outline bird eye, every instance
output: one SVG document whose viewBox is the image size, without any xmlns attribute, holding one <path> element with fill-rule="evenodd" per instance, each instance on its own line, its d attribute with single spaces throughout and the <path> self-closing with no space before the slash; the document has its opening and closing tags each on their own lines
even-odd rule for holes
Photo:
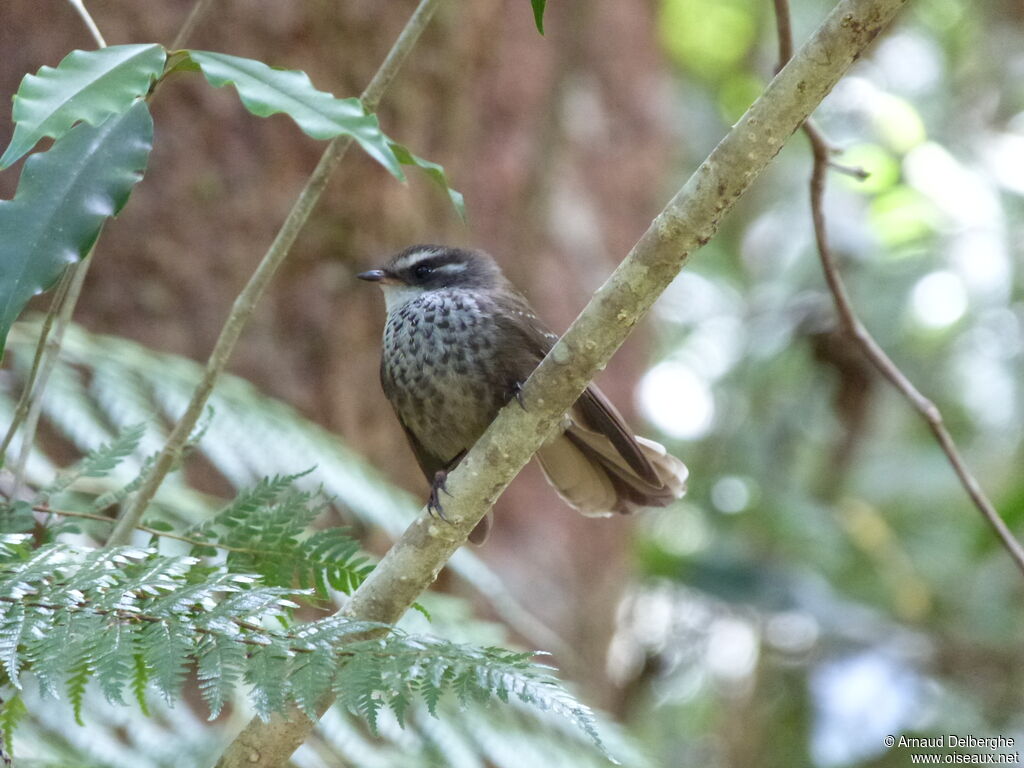
<svg viewBox="0 0 1024 768">
<path fill-rule="evenodd" d="M 434 268 L 428 265 L 422 264 L 415 267 L 414 272 L 415 277 L 420 280 L 424 280 L 432 274 L 434 270 Z"/>
</svg>

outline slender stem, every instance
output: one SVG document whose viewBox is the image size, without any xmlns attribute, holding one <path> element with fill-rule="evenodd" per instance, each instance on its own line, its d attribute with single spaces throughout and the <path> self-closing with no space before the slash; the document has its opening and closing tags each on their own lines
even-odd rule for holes
<svg viewBox="0 0 1024 768">
<path fill-rule="evenodd" d="M 86 8 L 83 0 L 68 0 L 69 4 L 77 11 L 94 40 L 99 48 L 106 48 L 107 44 L 95 22 Z"/>
<path fill-rule="evenodd" d="M 56 289 L 50 306 L 41 325 L 39 338 L 37 343 L 29 373 L 22 387 L 21 394 L 14 410 L 12 420 L 0 446 L 0 456 L 6 464 L 6 454 L 12 440 L 28 412 L 31 394 L 35 385 L 54 320 L 64 299 L 73 276 L 74 267 L 69 266 L 64 272 Z"/>
<path fill-rule="evenodd" d="M 194 31 L 199 22 L 213 3 L 213 0 L 197 0 L 179 31 L 170 46 L 169 50 L 173 51 L 181 49 Z"/>
<path fill-rule="evenodd" d="M 810 184 L 811 211 L 817 248 L 826 283 L 834 301 L 842 331 L 850 337 L 876 369 L 903 395 L 926 422 L 973 504 L 992 529 L 1019 569 L 1024 573 L 1024 548 L 1010 530 L 968 467 L 944 423 L 941 412 L 933 402 L 922 394 L 880 346 L 861 321 L 851 300 L 828 239 L 824 200 L 828 168 L 836 167 L 830 160 L 832 149 L 818 128 L 809 120 L 802 126 L 812 148 L 813 166 Z M 792 50 L 788 0 L 774 0 L 779 41 L 780 68 L 790 59 Z"/>
<path fill-rule="evenodd" d="M 445 564 L 533 454 L 560 425 L 562 417 L 675 277 L 691 254 L 710 239 L 733 206 L 854 61 L 903 6 L 906 0 L 840 0 L 821 26 L 681 188 L 523 386 L 525 409 L 516 404 L 502 409 L 499 415 L 447 479 L 446 524 L 435 520 L 424 509 L 353 595 L 345 613 L 354 619 L 394 623 L 435 579 Z M 217 768 L 274 768 L 285 764 L 292 753 L 307 737 L 315 724 L 298 708 L 291 706 L 264 722 L 254 718 L 220 757 Z M 321 713 L 333 702 L 328 697 L 317 706 Z"/>
<path fill-rule="evenodd" d="M 1024 548 L 1009 529 L 966 464 L 944 422 L 941 412 L 935 404 L 921 393 L 881 347 L 860 320 L 852 303 L 827 239 L 823 202 L 828 163 L 827 145 L 813 126 L 805 126 L 805 132 L 810 140 L 814 156 L 811 186 L 812 214 L 818 251 L 827 285 L 835 303 L 843 332 L 850 336 L 880 373 L 903 395 L 927 423 L 935 438 L 972 502 L 992 529 L 1019 569 L 1024 573 Z"/>
<path fill-rule="evenodd" d="M 184 536 L 142 525 L 138 525 L 137 529 L 156 536 L 175 540 L 201 547 L 211 547 L 225 551 L 273 557 L 280 557 L 284 554 L 279 551 L 240 547 Z M 46 505 L 32 505 L 33 510 L 44 514 L 83 519 L 109 524 L 114 524 L 116 519 L 103 515 L 78 511 L 56 509 Z"/>
<path fill-rule="evenodd" d="M 83 286 L 95 247 L 95 243 L 84 259 L 72 268 L 72 272 L 66 292 L 61 301 L 54 330 L 46 342 L 44 357 L 40 365 L 38 375 L 31 390 L 30 399 L 19 455 L 14 473 L 12 498 L 18 498 L 23 484 L 27 462 L 33 446 L 43 403 L 43 396 L 51 375 L 56 365 L 64 336 Z"/>
<path fill-rule="evenodd" d="M 788 0 L 773 0 L 776 20 L 779 55 L 775 72 L 779 72 L 793 56 L 793 39 L 790 9 Z"/>
<path fill-rule="evenodd" d="M 236 299 L 209 358 L 203 374 L 183 414 L 176 424 L 146 479 L 113 530 L 107 543 L 111 546 L 126 544 L 148 505 L 177 459 L 203 411 L 218 378 L 223 371 L 245 326 L 275 273 L 286 257 L 334 171 L 352 143 L 351 136 L 338 136 L 330 142 L 271 245 L 245 287 Z M 368 110 L 373 110 L 432 16 L 441 0 L 422 0 L 360 98 Z"/>
</svg>

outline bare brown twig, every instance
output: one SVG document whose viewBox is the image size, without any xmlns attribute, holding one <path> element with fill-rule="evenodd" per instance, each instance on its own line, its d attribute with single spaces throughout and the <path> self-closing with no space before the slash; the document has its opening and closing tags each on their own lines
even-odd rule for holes
<svg viewBox="0 0 1024 768">
<path fill-rule="evenodd" d="M 860 320 L 850 298 L 828 240 L 824 204 L 827 171 L 830 167 L 849 173 L 850 168 L 835 165 L 830 158 L 834 151 L 818 128 L 809 120 L 802 125 L 812 147 L 813 167 L 810 183 L 811 208 L 816 243 L 826 283 L 835 303 L 841 330 L 857 344 L 871 363 L 910 403 L 926 422 L 974 505 L 993 530 L 1019 569 L 1024 573 L 1024 549 L 1003 520 L 964 461 L 935 404 L 921 393 L 880 346 Z M 779 69 L 791 58 L 793 47 L 788 0 L 774 0 L 778 35 Z M 853 176 L 867 176 L 863 170 L 852 169 Z"/>
</svg>

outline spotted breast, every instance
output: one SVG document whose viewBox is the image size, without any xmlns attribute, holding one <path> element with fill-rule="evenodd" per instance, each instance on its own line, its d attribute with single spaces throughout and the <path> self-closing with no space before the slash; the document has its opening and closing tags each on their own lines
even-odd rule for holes
<svg viewBox="0 0 1024 768">
<path fill-rule="evenodd" d="M 439 465 L 446 465 L 474 443 L 497 413 L 504 401 L 505 386 L 491 344 L 497 330 L 492 327 L 494 314 L 481 308 L 477 299 L 464 290 L 444 290 L 426 293 L 405 303 L 389 315 L 385 328 L 381 372 L 382 383 L 404 427 L 415 436 L 426 452 L 435 457 Z"/>
</svg>

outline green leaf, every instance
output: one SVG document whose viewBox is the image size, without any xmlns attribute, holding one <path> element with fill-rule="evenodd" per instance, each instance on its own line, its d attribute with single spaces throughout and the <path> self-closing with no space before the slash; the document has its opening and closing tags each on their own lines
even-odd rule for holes
<svg viewBox="0 0 1024 768">
<path fill-rule="evenodd" d="M 414 155 L 406 146 L 390 141 L 390 147 L 397 159 L 404 165 L 414 166 L 423 170 L 448 196 L 463 222 L 466 223 L 466 213 L 463 195 L 449 185 L 447 177 L 443 167 L 437 164 Z"/>
<path fill-rule="evenodd" d="M 216 719 L 229 699 L 233 689 L 239 678 L 246 658 L 242 645 L 232 640 L 206 634 L 200 647 L 197 670 L 200 691 L 210 710 L 209 720 Z"/>
<path fill-rule="evenodd" d="M 20 695 L 16 694 L 6 699 L 0 709 L 0 726 L 3 732 L 3 745 L 8 752 L 13 751 L 13 735 L 18 723 L 27 715 L 28 711 Z"/>
<path fill-rule="evenodd" d="M 10 327 L 31 297 L 51 287 L 70 263 L 80 260 L 93 244 L 107 218 L 118 213 L 127 200 L 132 188 L 142 177 L 152 145 L 153 124 L 147 106 L 140 100 L 126 112 L 109 118 L 99 126 L 80 124 L 56 142 L 49 151 L 35 155 L 26 161 L 14 200 L 0 202 L 0 355 Z"/>
<path fill-rule="evenodd" d="M 189 56 L 200 68 L 209 83 L 215 87 L 234 85 L 244 106 L 255 115 L 262 117 L 283 113 L 291 117 L 307 135 L 317 139 L 330 139 L 343 134 L 351 135 L 365 151 L 398 179 L 404 180 L 404 175 L 387 139 L 381 131 L 375 115 L 366 113 L 364 106 L 358 98 L 339 99 L 329 93 L 317 90 L 306 73 L 302 71 L 275 69 L 259 61 L 220 53 L 189 50 Z"/>
<path fill-rule="evenodd" d="M 80 726 L 85 725 L 82 715 L 82 711 L 86 687 L 94 671 L 87 650 L 83 648 L 72 667 L 72 671 L 67 681 L 67 694 L 72 707 L 75 722 Z"/>
<path fill-rule="evenodd" d="M 538 32 L 542 35 L 544 35 L 544 18 L 543 20 L 546 4 L 546 0 L 531 0 L 535 22 Z"/>
<path fill-rule="evenodd" d="M 164 520 L 144 519 L 142 522 L 146 527 L 156 531 L 165 532 L 173 532 L 175 529 L 172 524 Z"/>
<path fill-rule="evenodd" d="M 56 68 L 43 66 L 36 75 L 25 75 L 14 99 L 12 116 L 16 126 L 10 145 L 0 158 L 0 169 L 8 167 L 29 151 L 43 137 L 61 138 L 76 122 L 83 121 L 96 126 L 111 116 L 126 111 L 135 99 L 147 93 L 153 80 L 162 73 L 166 54 L 159 44 L 111 46 L 97 51 L 71 51 Z"/>
<path fill-rule="evenodd" d="M 132 691 L 141 711 L 147 717 L 151 716 L 146 698 L 146 689 L 150 676 L 150 670 L 146 663 L 145 658 L 142 653 L 135 653 L 133 657 L 133 671 L 131 685 Z"/>
</svg>

